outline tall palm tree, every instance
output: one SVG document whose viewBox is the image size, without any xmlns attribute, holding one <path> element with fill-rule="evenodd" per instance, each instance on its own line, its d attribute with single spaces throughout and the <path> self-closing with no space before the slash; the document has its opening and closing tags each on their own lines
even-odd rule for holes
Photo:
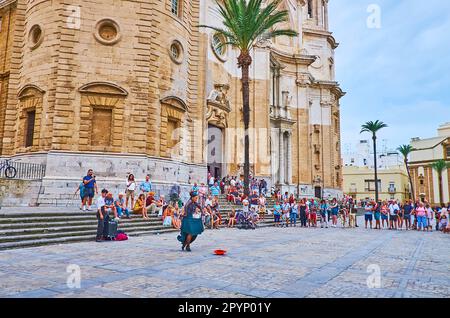
<svg viewBox="0 0 450 318">
<path fill-rule="evenodd" d="M 413 202 L 416 202 L 415 198 L 415 194 L 412 180 L 409 168 L 409 163 L 408 158 L 409 154 L 415 149 L 410 145 L 402 145 L 397 148 L 397 149 L 403 156 L 404 157 L 404 161 L 407 171 L 410 184 L 410 189 Z"/>
<path fill-rule="evenodd" d="M 258 42 L 280 36 L 296 36 L 298 32 L 288 29 L 278 29 L 276 28 L 280 23 L 287 22 L 289 18 L 287 10 L 279 10 L 278 7 L 282 0 L 272 0 L 263 5 L 263 0 L 227 0 L 222 3 L 217 1 L 218 12 L 223 20 L 223 27 L 217 27 L 202 25 L 199 27 L 205 27 L 213 30 L 218 34 L 226 38 L 226 42 L 221 45 L 231 45 L 240 52 L 236 62 L 242 71 L 241 86 L 242 84 L 243 110 L 245 147 L 244 172 L 244 190 L 247 195 L 249 194 L 249 175 L 250 171 L 249 154 L 249 131 L 250 111 L 249 98 L 250 94 L 249 89 L 249 68 L 252 62 L 251 53 L 252 49 Z"/>
<path fill-rule="evenodd" d="M 377 157 L 376 138 L 377 140 L 376 134 L 379 130 L 383 128 L 388 127 L 387 124 L 383 123 L 382 121 L 376 120 L 375 122 L 369 121 L 362 125 L 362 128 L 360 133 L 368 132 L 372 133 L 373 144 L 374 156 L 374 165 L 375 187 L 375 199 L 377 203 L 379 199 L 378 179 L 377 164 Z"/>
<path fill-rule="evenodd" d="M 431 164 L 432 169 L 433 169 L 438 173 L 439 189 L 439 202 L 441 206 L 444 204 L 443 199 L 443 189 L 442 174 L 444 169 L 450 168 L 450 163 L 447 163 L 445 160 L 441 159 Z"/>
</svg>

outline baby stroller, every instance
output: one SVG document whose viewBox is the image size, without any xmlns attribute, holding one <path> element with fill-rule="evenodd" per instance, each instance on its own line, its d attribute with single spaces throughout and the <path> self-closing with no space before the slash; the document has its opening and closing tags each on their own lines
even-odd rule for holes
<svg viewBox="0 0 450 318">
<path fill-rule="evenodd" d="M 247 229 L 245 230 L 251 229 L 255 230 L 256 229 L 256 225 L 252 211 L 247 212 L 241 211 L 240 210 L 237 214 L 236 221 L 236 227 L 239 229 Z"/>
</svg>

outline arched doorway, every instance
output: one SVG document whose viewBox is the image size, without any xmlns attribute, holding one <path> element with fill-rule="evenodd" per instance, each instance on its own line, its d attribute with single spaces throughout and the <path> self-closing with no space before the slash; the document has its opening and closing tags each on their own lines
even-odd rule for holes
<svg viewBox="0 0 450 318">
<path fill-rule="evenodd" d="M 209 173 L 217 179 L 221 178 L 223 173 L 224 156 L 223 152 L 224 142 L 223 129 L 218 127 L 214 125 L 208 124 L 208 134 L 207 157 L 207 168 Z"/>
</svg>

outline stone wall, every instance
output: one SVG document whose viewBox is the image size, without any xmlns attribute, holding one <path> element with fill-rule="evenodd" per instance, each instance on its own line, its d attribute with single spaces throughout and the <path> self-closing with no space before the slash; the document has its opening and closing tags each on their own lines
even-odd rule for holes
<svg viewBox="0 0 450 318">
<path fill-rule="evenodd" d="M 41 181 L 32 181 L 16 180 L 0 179 L 0 207 L 17 206 L 36 206 L 38 203 L 39 192 L 41 189 Z"/>
</svg>

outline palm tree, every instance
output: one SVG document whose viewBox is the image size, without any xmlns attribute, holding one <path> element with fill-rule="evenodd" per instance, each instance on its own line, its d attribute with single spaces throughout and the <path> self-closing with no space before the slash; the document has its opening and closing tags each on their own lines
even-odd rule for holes
<svg viewBox="0 0 450 318">
<path fill-rule="evenodd" d="M 249 194 L 249 174 L 250 170 L 249 155 L 249 131 L 250 111 L 249 98 L 250 94 L 249 89 L 249 68 L 252 62 L 252 59 L 250 54 L 252 49 L 258 42 L 280 36 L 296 36 L 298 32 L 288 29 L 276 29 L 277 24 L 287 22 L 289 18 L 287 10 L 278 10 L 278 7 L 282 0 L 272 0 L 263 6 L 263 0 L 228 0 L 221 3 L 217 1 L 218 12 L 223 20 L 224 28 L 204 25 L 199 26 L 214 30 L 217 34 L 221 35 L 227 40 L 220 45 L 230 45 L 239 50 L 240 53 L 237 59 L 238 66 L 242 71 L 241 86 L 242 84 L 243 110 L 245 147 L 244 166 L 244 190 L 247 195 Z"/>
<path fill-rule="evenodd" d="M 443 189 L 442 174 L 444 169 L 450 168 L 450 163 L 447 163 L 445 160 L 441 159 L 431 164 L 432 169 L 433 169 L 438 173 L 439 189 L 439 195 L 440 205 L 443 206 Z"/>
<path fill-rule="evenodd" d="M 383 123 L 382 121 L 376 120 L 375 122 L 369 121 L 362 125 L 362 129 L 360 133 L 368 132 L 372 133 L 373 144 L 374 156 L 374 165 L 375 187 L 375 199 L 377 203 L 379 199 L 378 179 L 377 164 L 377 160 L 376 139 L 377 139 L 376 134 L 379 130 L 383 128 L 388 127 L 387 124 Z"/>
<path fill-rule="evenodd" d="M 416 202 L 415 198 L 415 194 L 412 180 L 409 168 L 409 163 L 408 158 L 409 154 L 415 149 L 410 145 L 402 145 L 397 148 L 397 149 L 403 156 L 404 157 L 404 161 L 407 171 L 411 189 L 410 187 L 412 198 L 413 198 L 413 202 Z"/>
</svg>

